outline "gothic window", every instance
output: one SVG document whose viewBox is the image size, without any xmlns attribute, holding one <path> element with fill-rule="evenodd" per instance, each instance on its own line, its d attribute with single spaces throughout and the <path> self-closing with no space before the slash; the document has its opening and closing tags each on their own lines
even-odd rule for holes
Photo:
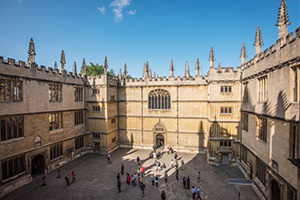
<svg viewBox="0 0 300 200">
<path fill-rule="evenodd" d="M 83 124 L 84 120 L 84 116 L 83 111 L 75 111 L 74 114 L 74 124 L 76 125 Z"/>
<path fill-rule="evenodd" d="M 221 107 L 221 114 L 232 114 L 232 108 L 230 107 Z"/>
<path fill-rule="evenodd" d="M 148 98 L 148 108 L 151 109 L 170 109 L 171 105 L 171 100 L 169 92 L 165 90 L 161 89 L 157 89 L 150 92 Z"/>
<path fill-rule="evenodd" d="M 84 136 L 80 136 L 80 137 L 75 138 L 75 150 L 79 149 L 83 147 L 84 147 Z"/>
<path fill-rule="evenodd" d="M 258 101 L 264 102 L 267 101 L 268 89 L 268 80 L 267 76 L 263 76 L 265 77 L 262 77 L 258 79 L 259 89 Z"/>
<path fill-rule="evenodd" d="M 25 168 L 24 155 L 20 155 L 22 156 L 15 157 L 8 160 L 3 161 L 2 164 L 2 179 L 4 180 L 21 173 L 25 171 Z"/>
<path fill-rule="evenodd" d="M 0 121 L 0 136 L 1 136 L 0 140 L 3 141 L 16 138 L 23 137 L 24 135 L 24 129 L 23 122 L 24 118 L 23 116 L 19 116 L 17 117 L 13 117 L 1 118 Z"/>
<path fill-rule="evenodd" d="M 51 160 L 63 155 L 63 144 L 61 143 L 57 143 L 59 144 L 52 145 L 50 148 L 50 160 Z"/>
<path fill-rule="evenodd" d="M 22 100 L 22 81 L 16 80 L 0 79 L 0 102 L 21 102 Z"/>
<path fill-rule="evenodd" d="M 224 93 L 222 94 L 227 93 L 232 93 L 232 86 L 221 86 L 221 93 Z"/>
<path fill-rule="evenodd" d="M 266 142 L 267 142 L 267 118 L 263 117 L 258 117 L 258 138 L 263 141 Z"/>
<path fill-rule="evenodd" d="M 74 89 L 74 93 L 75 101 L 83 101 L 83 88 L 81 87 L 75 87 Z"/>
<path fill-rule="evenodd" d="M 49 128 L 50 132 L 52 130 L 63 128 L 63 113 L 61 112 L 59 113 L 53 113 L 49 114 Z"/>
<path fill-rule="evenodd" d="M 298 159 L 299 157 L 299 148 L 298 144 L 299 144 L 298 132 L 298 128 L 299 128 L 297 124 L 290 124 L 290 149 L 289 147 L 290 151 L 290 158 L 293 159 Z"/>
<path fill-rule="evenodd" d="M 61 102 L 62 98 L 62 85 L 54 84 L 49 84 L 49 101 L 52 102 Z"/>
<path fill-rule="evenodd" d="M 248 114 L 244 113 L 242 115 L 242 130 L 249 132 L 248 131 Z"/>
<path fill-rule="evenodd" d="M 265 185 L 266 181 L 266 164 L 261 160 L 257 157 L 256 162 L 256 176 L 263 185 Z"/>
<path fill-rule="evenodd" d="M 293 97 L 293 101 L 295 102 L 299 101 L 299 91 L 300 93 L 299 84 L 300 68 L 299 66 L 297 67 L 292 68 L 292 78 L 291 76 L 292 88 L 293 92 L 292 93 Z"/>
</svg>

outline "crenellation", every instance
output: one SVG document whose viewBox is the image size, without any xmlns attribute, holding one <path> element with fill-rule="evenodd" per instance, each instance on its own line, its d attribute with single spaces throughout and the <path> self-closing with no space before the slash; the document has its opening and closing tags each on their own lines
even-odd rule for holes
<svg viewBox="0 0 300 200">
<path fill-rule="evenodd" d="M 26 65 L 25 61 L 23 61 L 19 60 L 19 66 L 24 68 Z"/>
<path fill-rule="evenodd" d="M 295 41 L 294 34 L 292 31 L 291 33 L 289 33 L 286 37 L 286 43 L 290 44 L 291 43 Z"/>
<path fill-rule="evenodd" d="M 9 58 L 8 59 L 8 64 L 14 66 L 15 64 L 15 59 Z"/>
<path fill-rule="evenodd" d="M 270 55 L 270 53 L 269 49 L 266 49 L 264 52 L 264 56 L 266 57 Z"/>
<path fill-rule="evenodd" d="M 300 27 L 298 27 L 295 31 L 295 35 L 296 41 L 299 37 L 300 39 Z"/>
</svg>

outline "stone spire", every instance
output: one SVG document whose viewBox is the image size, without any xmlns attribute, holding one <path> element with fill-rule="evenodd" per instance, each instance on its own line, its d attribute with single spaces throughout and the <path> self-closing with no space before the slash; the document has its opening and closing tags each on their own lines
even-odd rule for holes
<svg viewBox="0 0 300 200">
<path fill-rule="evenodd" d="M 156 79 L 156 73 L 154 71 L 153 74 L 154 79 Z"/>
<path fill-rule="evenodd" d="M 148 78 L 149 72 L 149 67 L 148 60 L 145 64 L 144 62 L 144 69 L 143 76 L 144 80 L 146 78 Z"/>
<path fill-rule="evenodd" d="M 64 50 L 62 50 L 60 64 L 61 62 L 61 71 L 64 71 L 65 69 L 65 65 L 66 63 Z"/>
<path fill-rule="evenodd" d="M 150 67 L 148 70 L 148 77 L 151 78 L 152 78 L 152 72 Z"/>
<path fill-rule="evenodd" d="M 188 62 L 186 59 L 185 70 L 185 75 L 183 76 L 187 77 L 190 77 L 189 67 Z"/>
<path fill-rule="evenodd" d="M 241 61 L 241 65 L 245 64 L 246 62 L 247 55 L 246 50 L 246 48 L 244 42 L 243 42 L 241 50 L 241 56 L 240 54 Z"/>
<path fill-rule="evenodd" d="M 30 64 L 35 62 L 35 55 L 36 55 L 34 42 L 32 37 L 30 40 L 28 54 L 28 62 L 29 66 Z"/>
<path fill-rule="evenodd" d="M 213 47 L 211 47 L 210 54 L 209 54 L 210 68 L 214 68 L 214 63 L 215 59 Z"/>
<path fill-rule="evenodd" d="M 221 71 L 221 63 L 219 61 L 218 67 L 218 71 Z"/>
<path fill-rule="evenodd" d="M 199 77 L 200 73 L 200 69 L 199 58 L 197 58 L 195 70 L 196 70 L 196 77 Z"/>
<path fill-rule="evenodd" d="M 288 25 L 290 25 L 288 14 L 287 8 L 285 0 L 282 0 L 281 2 L 281 6 L 279 8 L 277 22 L 276 26 L 278 26 L 278 38 L 284 37 L 287 36 L 288 30 Z"/>
<path fill-rule="evenodd" d="M 255 45 L 255 55 L 256 55 L 262 52 L 262 47 L 263 43 L 262 39 L 262 35 L 259 25 L 256 32 L 254 47 Z"/>
<path fill-rule="evenodd" d="M 127 67 L 126 62 L 124 66 L 124 71 L 123 75 L 124 79 L 127 79 Z"/>
<path fill-rule="evenodd" d="M 74 60 L 73 67 L 73 75 L 77 75 L 77 71 L 76 62 Z"/>
<path fill-rule="evenodd" d="M 175 69 L 174 70 L 173 60 L 171 60 L 170 71 L 170 77 L 174 77 L 174 73 Z"/>
<path fill-rule="evenodd" d="M 58 70 L 57 62 L 55 61 L 54 65 L 54 69 L 57 70 Z"/>
<path fill-rule="evenodd" d="M 83 58 L 82 69 L 82 75 L 86 75 L 86 63 L 85 58 Z"/>
<path fill-rule="evenodd" d="M 119 72 L 118 76 L 120 82 L 122 78 L 122 72 L 120 67 Z"/>
<path fill-rule="evenodd" d="M 107 58 L 105 55 L 104 68 L 104 74 L 107 74 L 108 72 L 108 63 Z"/>
</svg>

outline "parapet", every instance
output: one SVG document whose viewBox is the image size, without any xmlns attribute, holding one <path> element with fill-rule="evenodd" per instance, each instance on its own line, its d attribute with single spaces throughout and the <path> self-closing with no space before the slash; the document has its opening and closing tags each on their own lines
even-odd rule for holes
<svg viewBox="0 0 300 200">
<path fill-rule="evenodd" d="M 41 65 L 39 67 L 35 62 L 30 65 L 24 61 L 20 61 L 16 62 L 15 59 L 10 58 L 4 59 L 1 55 L 0 57 L 0 73 L 4 75 L 10 76 L 14 76 L 27 79 L 35 79 L 41 81 L 49 81 L 67 83 L 78 84 L 83 85 L 83 79 L 85 78 L 80 75 L 74 74 L 70 72 L 69 73 L 66 71 L 62 73 L 58 70 L 52 68 Z"/>
</svg>

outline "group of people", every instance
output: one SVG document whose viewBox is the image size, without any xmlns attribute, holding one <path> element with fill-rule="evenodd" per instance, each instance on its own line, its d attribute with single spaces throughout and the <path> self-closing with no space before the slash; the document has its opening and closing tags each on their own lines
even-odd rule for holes
<svg viewBox="0 0 300 200">
<path fill-rule="evenodd" d="M 70 184 L 70 175 L 68 174 L 66 174 L 65 179 L 68 187 Z M 72 176 L 72 182 L 73 184 L 76 180 L 76 175 L 77 175 L 73 170 L 71 174 Z"/>
</svg>

